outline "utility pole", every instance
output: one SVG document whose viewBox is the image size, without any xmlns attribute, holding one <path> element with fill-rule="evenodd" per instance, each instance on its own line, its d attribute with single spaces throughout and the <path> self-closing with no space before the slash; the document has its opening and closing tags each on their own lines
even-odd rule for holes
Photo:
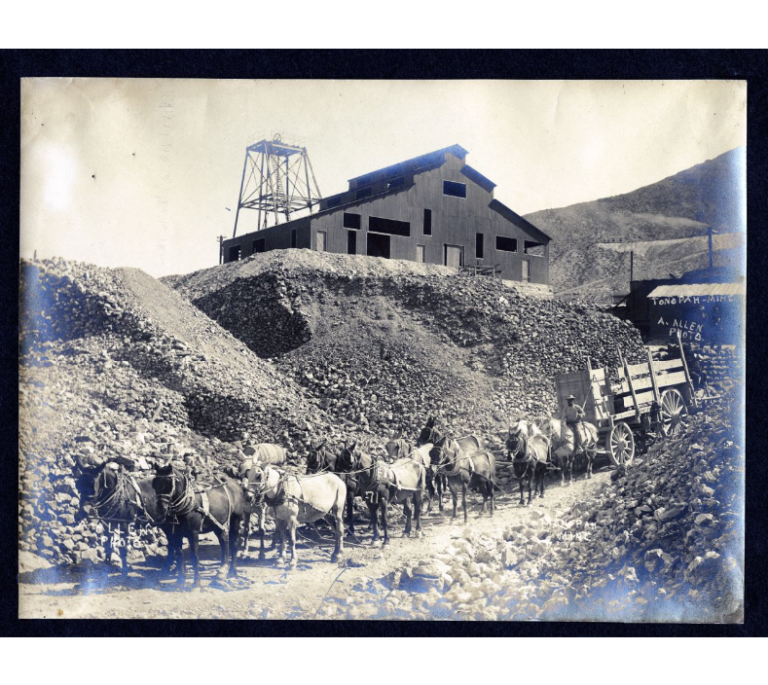
<svg viewBox="0 0 768 685">
<path fill-rule="evenodd" d="M 708 227 L 708 240 L 709 262 L 709 268 L 713 270 L 713 256 L 712 233 L 712 227 L 710 224 Z"/>
<path fill-rule="evenodd" d="M 634 281 L 633 272 L 634 254 L 634 250 L 630 250 L 630 282 Z"/>
<path fill-rule="evenodd" d="M 225 239 L 223 235 L 219 235 L 221 236 L 218 236 L 219 246 L 219 264 L 223 264 L 223 243 L 224 239 Z"/>
</svg>

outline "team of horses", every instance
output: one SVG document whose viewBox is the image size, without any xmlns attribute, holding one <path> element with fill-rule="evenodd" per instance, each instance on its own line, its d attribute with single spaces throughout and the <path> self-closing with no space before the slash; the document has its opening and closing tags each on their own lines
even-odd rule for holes
<svg viewBox="0 0 768 685">
<path fill-rule="evenodd" d="M 497 459 L 477 436 L 454 436 L 452 430 L 431 415 L 414 443 L 400 435 L 392 436 L 381 451 L 349 440 L 337 451 L 325 439 L 311 446 L 304 474 L 289 473 L 282 468 L 288 461 L 284 448 L 266 443 L 247 448 L 237 472 L 216 476 L 215 482 L 201 487 L 184 471 L 170 464 L 156 465 L 153 478 L 137 479 L 113 462 L 85 475 L 92 477 L 91 496 L 87 498 L 93 514 L 126 534 L 129 522 L 141 521 L 162 529 L 168 541 L 167 572 L 176 561 L 179 584 L 185 583 L 184 539 L 188 539 L 196 587 L 200 584 L 198 542 L 200 535 L 212 532 L 218 537 L 221 553 L 217 579 L 237 576 L 238 539 L 244 534 L 244 555 L 248 550 L 251 513 L 257 514 L 260 539 L 259 558 L 265 557 L 265 518 L 268 510 L 275 522 L 273 546 L 278 548 L 278 559 L 284 559 L 288 545 L 291 569 L 297 566 L 296 539 L 298 526 L 326 521 L 334 531 L 333 563 L 343 557 L 345 527 L 354 536 L 354 499 L 361 498 L 369 510 L 373 542 L 389 543 L 388 513 L 393 505 L 402 504 L 405 517 L 404 535 L 421 534 L 421 515 L 425 502 L 431 511 L 435 500 L 443 512 L 443 494 L 451 492 L 452 518 L 457 519 L 460 494 L 464 522 L 468 522 L 467 491 L 474 491 L 482 495 L 481 515 L 495 510 Z M 528 505 L 535 494 L 543 497 L 546 473 L 559 470 L 562 485 L 573 482 L 574 433 L 554 418 L 536 422 L 521 420 L 510 427 L 506 437 L 507 462 L 497 466 L 511 469 L 520 489 L 520 505 L 525 505 L 524 486 L 528 488 Z M 586 422 L 581 437 L 587 478 L 591 477 L 598 431 Z M 123 575 L 127 573 L 127 545 L 120 548 Z M 106 544 L 107 561 L 112 557 L 111 543 Z"/>
</svg>

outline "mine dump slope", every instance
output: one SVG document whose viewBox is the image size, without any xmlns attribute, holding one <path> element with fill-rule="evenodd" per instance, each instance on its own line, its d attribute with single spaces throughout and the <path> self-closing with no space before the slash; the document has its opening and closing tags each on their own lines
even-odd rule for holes
<svg viewBox="0 0 768 685">
<path fill-rule="evenodd" d="M 141 475 L 156 460 L 191 458 L 198 465 L 236 464 L 240 441 L 247 432 L 252 440 L 278 442 L 288 448 L 296 460 L 312 436 L 310 418 L 333 435 L 335 424 L 290 380 L 162 283 L 138 270 L 102 268 L 59 260 L 22 264 L 21 289 L 24 316 L 21 323 L 20 408 L 20 442 L 23 549 L 38 551 L 53 561 L 79 561 L 83 554 L 94 556 L 95 531 L 78 521 L 81 494 L 76 484 L 77 464 L 98 464 L 114 458 Z"/>
<path fill-rule="evenodd" d="M 97 522 L 83 516 L 85 490 L 81 467 L 116 460 L 139 477 L 149 475 L 152 464 L 170 459 L 204 471 L 237 464 L 244 440 L 276 442 L 288 447 L 292 469 L 301 469 L 311 441 L 326 436 L 336 445 L 350 436 L 377 450 L 393 429 L 413 438 L 428 414 L 440 410 L 458 431 L 476 431 L 498 450 L 500 433 L 511 419 L 554 411 L 553 374 L 582 368 L 589 356 L 594 365 L 616 365 L 618 345 L 630 362 L 644 358 L 635 329 L 610 316 L 584 308 L 527 297 L 495 280 L 454 276 L 439 267 L 295 250 L 268 254 L 160 282 L 135 269 L 107 269 L 59 260 L 21 264 L 20 453 L 20 569 L 26 616 L 46 616 L 59 605 L 71 616 L 130 617 L 191 616 L 221 617 L 558 619 L 675 620 L 739 620 L 741 569 L 743 453 L 739 443 L 739 386 L 731 385 L 719 407 L 674 438 L 656 445 L 615 483 L 605 472 L 570 489 L 551 489 L 534 508 L 519 508 L 508 469 L 500 466 L 497 516 L 479 519 L 474 508 L 468 526 L 449 526 L 436 511 L 425 517 L 425 537 L 417 540 L 396 539 L 387 555 L 364 539 L 349 542 L 349 573 L 340 581 L 323 545 L 302 545 L 301 556 L 313 560 L 289 581 L 279 568 L 245 562 L 246 588 L 239 592 L 169 593 L 153 585 L 153 556 L 165 554 L 165 540 L 155 531 L 142 532 L 143 546 L 128 553 L 140 586 L 120 593 L 107 589 L 89 604 L 79 590 L 65 589 L 67 577 L 88 578 L 105 554 Z"/>
<path fill-rule="evenodd" d="M 582 367 L 588 354 L 595 364 L 616 363 L 617 344 L 631 360 L 643 354 L 635 331 L 613 317 L 525 297 L 495 281 L 449 276 L 443 268 L 295 250 L 271 253 L 168 281 L 180 292 L 138 270 L 103 268 L 60 260 L 21 263 L 21 291 L 24 315 L 21 328 L 20 441 L 23 550 L 38 552 L 51 561 L 77 561 L 104 553 L 94 547 L 96 529 L 80 520 L 82 492 L 76 479 L 78 466 L 116 459 L 142 476 L 156 460 L 175 459 L 204 465 L 234 465 L 243 440 L 276 442 L 288 448 L 293 463 L 300 467 L 311 442 L 327 436 L 337 446 L 346 438 L 358 438 L 377 450 L 392 429 L 401 429 L 412 439 L 428 414 L 440 410 L 460 430 L 480 433 L 499 449 L 499 434 L 514 417 L 554 410 L 553 373 Z"/>
<path fill-rule="evenodd" d="M 595 366 L 618 364 L 618 346 L 630 361 L 644 356 L 636 330 L 614 317 L 580 307 L 528 297 L 494 279 L 442 273 L 442 268 L 364 257 L 291 250 L 270 252 L 187 276 L 163 279 L 258 355 L 272 360 L 277 369 L 296 383 L 340 424 L 347 427 L 361 427 L 378 436 L 400 429 L 413 438 L 430 412 L 440 411 L 460 430 L 492 435 L 506 429 L 510 420 L 522 415 L 543 414 L 557 409 L 553 375 L 584 368 L 588 357 Z"/>
</svg>

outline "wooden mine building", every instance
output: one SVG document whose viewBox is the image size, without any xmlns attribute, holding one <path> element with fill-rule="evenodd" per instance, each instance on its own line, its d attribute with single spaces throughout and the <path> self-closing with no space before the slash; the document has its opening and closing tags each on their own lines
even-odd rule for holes
<svg viewBox="0 0 768 685">
<path fill-rule="evenodd" d="M 320 200 L 319 212 L 222 242 L 223 262 L 238 261 L 255 253 L 278 249 L 297 248 L 407 260 L 456 267 L 476 267 L 507 280 L 549 285 L 549 237 L 494 197 L 495 184 L 466 163 L 467 150 L 456 144 L 349 180 L 349 190 Z"/>
</svg>

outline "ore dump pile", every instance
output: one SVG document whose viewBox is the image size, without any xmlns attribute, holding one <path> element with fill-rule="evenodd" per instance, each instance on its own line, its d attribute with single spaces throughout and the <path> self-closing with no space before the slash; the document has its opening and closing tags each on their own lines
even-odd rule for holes
<svg viewBox="0 0 768 685">
<path fill-rule="evenodd" d="M 246 432 L 255 441 L 277 442 L 287 447 L 296 461 L 314 433 L 308 418 L 330 427 L 334 424 L 298 387 L 165 285 L 136 269 L 108 269 L 57 260 L 22 264 L 21 287 L 24 316 L 21 325 L 20 406 L 20 543 L 22 553 L 39 554 L 46 563 L 93 561 L 104 557 L 95 525 L 83 518 L 81 484 L 77 479 L 79 466 L 93 466 L 114 459 L 139 476 L 147 475 L 153 463 L 170 459 L 213 467 L 237 464 L 238 442 Z M 155 540 L 148 540 L 149 553 L 159 550 Z"/>
<path fill-rule="evenodd" d="M 607 314 L 523 294 L 487 277 L 459 277 L 446 268 L 357 256 L 290 250 L 258 254 L 246 260 L 164 280 L 261 357 L 272 360 L 277 368 L 300 385 L 345 430 L 359 429 L 379 437 L 400 429 L 413 438 L 428 414 L 440 410 L 458 430 L 498 435 L 514 417 L 548 414 L 556 410 L 553 375 L 584 368 L 588 356 L 595 366 L 618 365 L 617 345 L 630 362 L 645 359 L 639 336 L 633 327 Z"/>
</svg>

